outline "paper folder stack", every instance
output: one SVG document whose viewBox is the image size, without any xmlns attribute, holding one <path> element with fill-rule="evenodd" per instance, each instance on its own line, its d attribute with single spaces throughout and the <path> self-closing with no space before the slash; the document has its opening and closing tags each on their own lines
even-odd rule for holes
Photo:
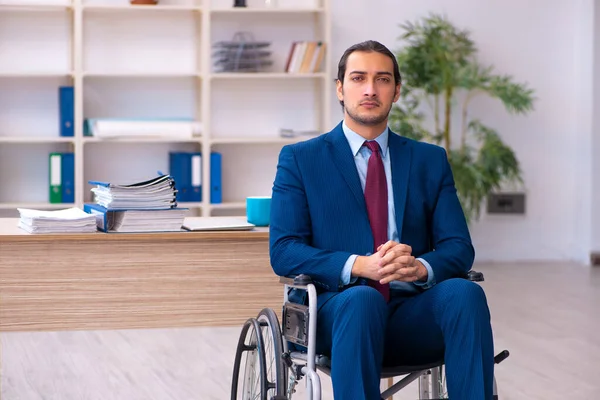
<svg viewBox="0 0 600 400">
<path fill-rule="evenodd" d="M 173 178 L 169 175 L 161 175 L 156 178 L 141 182 L 129 184 L 113 184 L 105 182 L 89 181 L 97 186 L 91 189 L 95 197 L 95 204 L 84 204 L 84 211 L 95 216 L 98 229 L 107 232 L 157 232 L 180 231 L 188 209 L 177 207 L 176 198 L 177 192 Z"/>
<path fill-rule="evenodd" d="M 101 206 L 111 209 L 141 209 L 145 210 L 152 209 L 163 209 L 176 207 L 176 189 L 174 179 L 169 175 L 162 175 L 146 181 L 128 184 L 115 184 L 107 182 L 93 181 L 88 182 L 97 187 L 90 189 L 94 194 L 96 203 Z"/>
<path fill-rule="evenodd" d="M 78 208 L 70 208 L 62 210 L 49 211 L 45 211 L 21 208 L 17 208 L 20 214 L 19 227 L 29 233 L 89 233 L 97 231 L 96 220 L 94 216 L 89 214 Z"/>
<path fill-rule="evenodd" d="M 92 136 L 103 139 L 114 139 L 132 137 L 161 137 L 175 139 L 190 139 L 201 135 L 202 129 L 202 124 L 194 120 L 184 118 L 174 119 L 127 119 L 91 118 L 85 120 L 84 131 L 84 136 Z"/>
</svg>

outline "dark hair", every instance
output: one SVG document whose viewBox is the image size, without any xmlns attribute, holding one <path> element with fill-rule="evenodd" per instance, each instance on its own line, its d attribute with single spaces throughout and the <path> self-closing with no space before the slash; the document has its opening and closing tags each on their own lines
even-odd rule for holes
<svg viewBox="0 0 600 400">
<path fill-rule="evenodd" d="M 401 84 L 401 77 L 397 60 L 393 53 L 385 46 L 379 42 L 370 40 L 355 44 L 347 49 L 343 54 L 338 64 L 338 74 L 337 79 L 342 83 L 344 82 L 344 78 L 347 66 L 347 61 L 350 55 L 351 54 L 356 51 L 369 52 L 377 52 L 387 56 L 393 61 L 393 72 L 395 83 L 395 85 Z M 340 105 L 344 108 L 344 101 L 339 101 Z"/>
<path fill-rule="evenodd" d="M 401 78 L 397 61 L 393 53 L 385 46 L 377 41 L 369 40 L 354 45 L 350 47 L 345 51 L 340 60 L 338 66 L 338 74 L 337 79 L 343 83 L 346 70 L 348 57 L 355 51 L 370 52 L 377 52 L 390 57 L 393 63 L 393 72 L 396 86 L 401 83 Z"/>
</svg>

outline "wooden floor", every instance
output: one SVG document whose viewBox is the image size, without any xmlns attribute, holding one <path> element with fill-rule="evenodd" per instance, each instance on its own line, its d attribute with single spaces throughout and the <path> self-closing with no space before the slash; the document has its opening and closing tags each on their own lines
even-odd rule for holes
<svg viewBox="0 0 600 400">
<path fill-rule="evenodd" d="M 229 398 L 229 389 L 233 359 L 239 328 L 229 328 L 31 333 L 2 333 L 2 368 L 0 396 L 2 400 L 201 400 Z M 562 263 L 556 264 L 493 264 L 479 265 L 475 268 L 484 272 L 486 279 L 482 284 L 486 291 L 492 314 L 496 350 L 509 349 L 512 355 L 496 368 L 496 373 L 501 399 L 600 399 L 600 269 Z M 416 385 L 412 384 L 393 398 L 400 400 L 417 399 Z M 324 377 L 324 399 L 332 399 L 330 381 Z"/>
</svg>

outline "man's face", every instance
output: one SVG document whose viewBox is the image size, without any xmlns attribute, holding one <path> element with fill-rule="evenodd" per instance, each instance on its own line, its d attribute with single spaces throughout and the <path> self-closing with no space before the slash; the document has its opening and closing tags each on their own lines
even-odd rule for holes
<svg viewBox="0 0 600 400">
<path fill-rule="evenodd" d="M 380 124 L 386 121 L 392 106 L 398 99 L 400 94 L 400 85 L 395 84 L 393 72 L 393 61 L 387 56 L 377 52 L 370 52 L 354 51 L 348 58 L 344 79 L 344 83 L 337 81 L 337 95 L 339 100 L 344 102 L 344 108 L 347 115 L 359 124 L 367 126 L 372 126 Z"/>
</svg>

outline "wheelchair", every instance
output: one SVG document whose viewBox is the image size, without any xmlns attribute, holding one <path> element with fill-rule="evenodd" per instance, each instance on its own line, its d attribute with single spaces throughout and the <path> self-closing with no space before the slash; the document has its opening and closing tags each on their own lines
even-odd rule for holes
<svg viewBox="0 0 600 400">
<path fill-rule="evenodd" d="M 296 391 L 296 387 L 302 379 L 306 378 L 306 395 L 309 400 L 321 400 L 321 381 L 317 371 L 330 375 L 330 361 L 327 356 L 316 354 L 317 294 L 315 286 L 308 275 L 299 275 L 295 277 L 280 277 L 280 281 L 284 286 L 284 300 L 281 325 L 275 312 L 269 308 L 262 309 L 255 318 L 249 318 L 243 325 L 236 350 L 231 387 L 231 400 L 290 400 Z M 388 379 L 388 388 L 380 394 L 382 399 L 388 399 L 414 381 L 418 379 L 419 400 L 448 399 L 444 371 L 444 361 L 440 360 L 434 363 L 423 365 L 399 366 L 382 369 L 381 378 Z M 308 305 L 291 302 L 289 298 L 290 289 L 299 289 L 305 291 L 308 296 Z M 476 282 L 484 281 L 483 273 L 471 270 L 463 278 Z M 508 350 L 503 350 L 493 358 L 496 365 L 510 356 Z M 495 377 L 493 383 L 494 400 L 498 400 L 498 392 Z M 397 382 L 393 384 L 394 377 L 403 377 Z"/>
</svg>

